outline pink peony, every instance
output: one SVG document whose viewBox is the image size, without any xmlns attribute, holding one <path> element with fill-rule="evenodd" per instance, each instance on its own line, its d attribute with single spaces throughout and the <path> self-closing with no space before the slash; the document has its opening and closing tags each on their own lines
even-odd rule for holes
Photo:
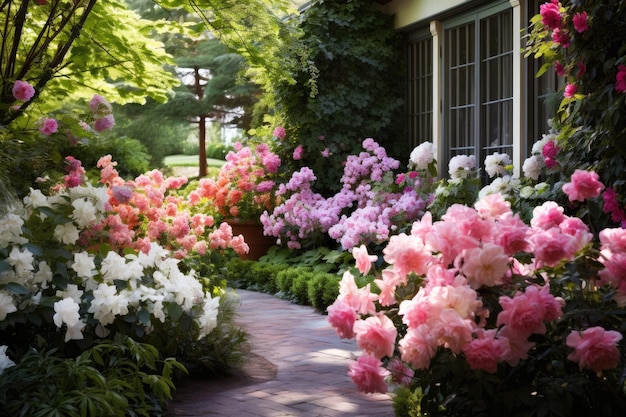
<svg viewBox="0 0 626 417">
<path fill-rule="evenodd" d="M 426 273 L 432 260 L 432 254 L 419 238 L 401 233 L 390 238 L 388 244 L 383 251 L 386 262 L 393 265 L 398 274 L 407 274 L 413 272 L 419 275 Z"/>
<path fill-rule="evenodd" d="M 27 102 L 33 97 L 35 93 L 35 89 L 30 84 L 26 82 L 21 80 L 17 80 L 14 84 L 12 89 L 12 93 L 14 98 L 19 101 Z"/>
<path fill-rule="evenodd" d="M 273 132 L 273 136 L 282 141 L 285 138 L 286 134 L 285 128 L 281 126 L 277 126 L 274 130 Z"/>
<path fill-rule="evenodd" d="M 98 132 L 102 132 L 111 129 L 115 124 L 114 118 L 112 114 L 110 114 L 103 117 L 99 118 L 96 119 L 94 123 L 94 129 Z"/>
<path fill-rule="evenodd" d="M 404 337 L 398 342 L 398 346 L 402 360 L 412 365 L 413 369 L 428 369 L 431 359 L 435 356 L 437 349 L 437 342 L 431 333 L 429 327 L 424 324 L 416 328 L 409 328 Z"/>
<path fill-rule="evenodd" d="M 343 275 L 342 279 L 339 284 L 339 294 L 337 299 L 348 303 L 358 314 L 374 314 L 376 311 L 376 307 L 374 301 L 378 299 L 377 295 L 371 293 L 369 284 L 362 288 L 358 288 L 354 280 L 354 276 L 347 270 Z"/>
<path fill-rule="evenodd" d="M 578 33 L 582 33 L 588 30 L 588 16 L 586 11 L 584 11 L 575 14 L 572 19 L 573 24 L 575 29 Z"/>
<path fill-rule="evenodd" d="M 511 212 L 510 202 L 506 201 L 501 193 L 493 193 L 485 196 L 475 203 L 474 207 L 477 211 L 483 218 L 488 217 L 497 218 Z"/>
<path fill-rule="evenodd" d="M 552 40 L 557 44 L 561 44 L 559 45 L 563 48 L 567 48 L 570 46 L 571 38 L 568 32 L 565 30 L 559 28 L 555 28 L 552 34 Z"/>
<path fill-rule="evenodd" d="M 112 111 L 112 106 L 105 98 L 95 93 L 89 103 L 90 110 L 97 116 L 100 117 L 110 114 Z"/>
<path fill-rule="evenodd" d="M 501 246 L 491 243 L 486 243 L 481 247 L 474 248 L 465 252 L 463 258 L 462 273 L 466 276 L 469 283 L 473 289 L 477 289 L 483 286 L 490 287 L 503 284 L 505 276 L 509 268 L 510 259 L 506 254 Z"/>
<path fill-rule="evenodd" d="M 472 339 L 472 333 L 475 327 L 473 320 L 462 318 L 455 310 L 447 308 L 442 311 L 439 315 L 433 318 L 431 325 L 431 330 L 439 345 L 449 349 L 458 355 L 463 349 Z"/>
<path fill-rule="evenodd" d="M 555 71 L 558 76 L 563 76 L 565 73 L 565 68 L 563 64 L 558 61 L 555 61 L 554 65 Z"/>
<path fill-rule="evenodd" d="M 559 163 L 555 160 L 560 148 L 554 140 L 550 140 L 543 146 L 542 151 L 542 156 L 544 157 L 544 161 L 546 168 L 550 169 L 555 167 Z"/>
<path fill-rule="evenodd" d="M 43 135 L 48 136 L 57 132 L 58 126 L 58 124 L 56 120 L 52 118 L 47 118 L 42 121 L 41 128 L 40 126 L 39 130 Z"/>
<path fill-rule="evenodd" d="M 328 318 L 329 324 L 333 327 L 340 338 L 352 339 L 355 335 L 353 328 L 354 324 L 358 317 L 358 316 L 352 307 L 348 304 L 337 299 L 334 303 L 327 308 Z"/>
<path fill-rule="evenodd" d="M 543 298 L 539 295 L 539 291 L 534 287 L 527 287 L 525 293 L 517 292 L 513 298 L 506 296 L 500 296 L 499 302 L 503 309 L 497 316 L 497 326 L 506 325 L 514 332 L 518 332 L 522 335 L 528 336 L 532 334 L 541 334 L 545 333 L 546 329 L 544 322 L 545 308 L 545 303 Z"/>
<path fill-rule="evenodd" d="M 579 331 L 572 331 L 568 336 L 566 340 L 566 345 L 576 350 L 568 355 L 568 359 L 579 364 L 580 369 L 587 368 L 591 369 L 600 375 L 603 370 L 611 369 L 618 364 L 620 357 L 620 353 L 617 345 L 623 336 L 617 331 L 608 331 L 601 327 L 591 327 L 581 332 Z"/>
<path fill-rule="evenodd" d="M 582 202 L 589 198 L 593 198 L 599 196 L 605 186 L 599 181 L 599 176 L 596 172 L 577 169 L 572 175 L 570 182 L 563 185 L 562 189 L 568 196 L 570 202 L 578 201 Z"/>
<path fill-rule="evenodd" d="M 382 367 L 380 360 L 370 355 L 365 354 L 361 356 L 355 361 L 350 361 L 348 374 L 360 391 L 367 393 L 387 393 L 387 386 L 385 379 L 390 375 L 389 371 Z"/>
<path fill-rule="evenodd" d="M 529 246 L 527 239 L 530 228 L 522 221 L 518 214 L 512 215 L 510 213 L 500 218 L 496 225 L 497 232 L 495 233 L 494 242 L 502 247 L 505 254 L 512 256 L 519 252 L 524 252 L 528 250 Z"/>
<path fill-rule="evenodd" d="M 565 210 L 554 201 L 548 201 L 543 204 L 534 208 L 532 214 L 531 225 L 533 228 L 537 228 L 547 230 L 554 227 L 558 227 L 562 221 L 566 218 L 563 212 Z"/>
<path fill-rule="evenodd" d="M 414 376 L 414 371 L 400 360 L 394 358 L 388 363 L 387 368 L 390 372 L 391 376 L 391 382 L 408 387 L 410 384 Z"/>
<path fill-rule="evenodd" d="M 393 322 L 384 314 L 377 315 L 369 317 L 364 320 L 357 320 L 354 324 L 353 328 L 358 346 L 366 353 L 380 359 L 386 356 L 389 357 L 393 356 L 394 348 L 397 332 Z"/>
<path fill-rule="evenodd" d="M 384 269 L 382 272 L 382 279 L 375 279 L 374 282 L 380 291 L 379 298 L 379 302 L 381 306 L 388 306 L 396 304 L 395 291 L 398 285 L 406 283 L 406 276 L 398 274 L 392 269 Z"/>
<path fill-rule="evenodd" d="M 537 267 L 549 266 L 553 267 L 563 260 L 571 259 L 575 253 L 577 248 L 574 238 L 572 236 L 562 233 L 559 228 L 553 228 L 546 230 L 537 230 L 528 238 L 531 245 L 531 252 L 533 252 Z"/>
<path fill-rule="evenodd" d="M 469 344 L 464 347 L 463 352 L 469 366 L 474 369 L 480 369 L 489 373 L 493 373 L 497 372 L 498 363 L 502 361 L 510 355 L 510 348 L 508 339 L 500 337 L 496 337 L 496 329 L 485 330 L 479 328 L 476 332 L 477 338 L 473 339 Z"/>
<path fill-rule="evenodd" d="M 620 93 L 622 93 L 626 92 L 626 65 L 620 64 L 618 67 L 618 71 L 616 75 L 616 77 L 615 90 Z"/>
<path fill-rule="evenodd" d="M 364 275 L 367 275 L 371 269 L 372 263 L 377 261 L 378 257 L 375 255 L 369 255 L 367 249 L 366 245 L 361 245 L 360 247 L 356 247 L 352 249 L 352 254 L 356 262 L 357 269 Z"/>
<path fill-rule="evenodd" d="M 302 145 L 299 145 L 294 149 L 292 157 L 295 160 L 300 160 L 302 157 L 303 153 L 303 149 Z"/>
</svg>

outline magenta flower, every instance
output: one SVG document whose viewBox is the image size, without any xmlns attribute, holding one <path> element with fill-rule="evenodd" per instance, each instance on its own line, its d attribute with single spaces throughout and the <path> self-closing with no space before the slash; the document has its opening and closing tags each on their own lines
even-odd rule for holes
<svg viewBox="0 0 626 417">
<path fill-rule="evenodd" d="M 30 84 L 26 82 L 21 80 L 17 80 L 14 84 L 12 91 L 13 96 L 16 100 L 26 102 L 30 100 L 35 94 L 35 89 Z"/>
<path fill-rule="evenodd" d="M 550 169 L 557 165 L 556 157 L 560 149 L 560 147 L 556 145 L 556 142 L 551 140 L 546 143 L 542 149 L 542 156 L 544 157 L 544 161 L 547 168 Z"/>
<path fill-rule="evenodd" d="M 56 120 L 52 118 L 47 118 L 45 119 L 44 119 L 40 128 L 39 129 L 40 132 L 46 136 L 56 133 L 58 128 L 58 124 Z"/>
<path fill-rule="evenodd" d="M 111 129 L 115 124 L 114 118 L 112 114 L 109 114 L 105 116 L 97 119 L 96 118 L 94 125 L 94 129 L 98 132 L 103 132 L 103 131 Z"/>
<path fill-rule="evenodd" d="M 616 80 L 615 89 L 617 92 L 622 93 L 626 92 L 626 65 L 622 64 L 618 66 L 618 72 L 616 76 Z"/>
<path fill-rule="evenodd" d="M 565 183 L 562 188 L 563 192 L 567 194 L 570 202 L 578 201 L 582 202 L 589 198 L 593 198 L 599 196 L 605 186 L 599 181 L 599 176 L 596 172 L 577 169 L 571 176 L 571 182 Z"/>
<path fill-rule="evenodd" d="M 587 66 L 586 65 L 583 61 L 579 61 L 576 65 L 577 69 L 577 73 L 576 75 L 579 79 L 583 77 L 587 70 Z"/>
<path fill-rule="evenodd" d="M 571 38 L 569 34 L 566 30 L 558 29 L 559 28 L 553 30 L 552 36 L 552 40 L 559 45 L 564 48 L 568 48 L 570 46 Z"/>
<path fill-rule="evenodd" d="M 563 65 L 563 64 L 558 61 L 555 61 L 554 65 L 555 71 L 558 76 L 563 76 L 565 73 L 565 69 Z"/>
<path fill-rule="evenodd" d="M 603 370 L 611 369 L 618 364 L 620 357 L 620 353 L 617 345 L 623 336 L 617 331 L 608 331 L 601 327 L 591 327 L 581 332 L 575 330 L 567 336 L 566 344 L 576 350 L 568 355 L 568 359 L 579 364 L 580 369 L 587 368 L 591 369 L 600 375 Z"/>
<path fill-rule="evenodd" d="M 560 3 L 546 3 L 541 5 L 540 6 L 540 14 L 542 17 L 542 23 L 550 29 L 553 30 L 562 27 L 562 21 L 560 11 Z"/>
<path fill-rule="evenodd" d="M 321 155 L 325 158 L 326 158 L 330 155 L 330 151 L 329 148 L 325 148 L 322 152 L 321 150 Z"/>
<path fill-rule="evenodd" d="M 89 103 L 90 110 L 98 117 L 106 116 L 112 112 L 112 107 L 110 103 L 105 99 L 101 95 L 95 94 L 92 98 Z"/>
<path fill-rule="evenodd" d="M 573 98 L 575 95 L 577 91 L 577 87 L 575 84 L 569 83 L 565 86 L 564 93 L 564 97 L 569 98 Z"/>
<path fill-rule="evenodd" d="M 582 33 L 588 30 L 588 16 L 585 10 L 581 13 L 576 13 L 572 19 L 575 30 L 579 33 Z"/>
</svg>

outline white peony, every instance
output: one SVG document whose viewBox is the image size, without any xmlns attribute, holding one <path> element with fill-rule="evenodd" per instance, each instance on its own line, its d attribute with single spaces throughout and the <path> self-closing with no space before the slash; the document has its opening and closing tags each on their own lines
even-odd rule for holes
<svg viewBox="0 0 626 417">
<path fill-rule="evenodd" d="M 58 241 L 64 244 L 73 245 L 79 238 L 79 231 L 75 225 L 71 221 L 66 223 L 57 225 L 53 232 L 54 238 Z"/>
<path fill-rule="evenodd" d="M 0 219 L 0 248 L 5 248 L 12 244 L 23 244 L 28 243 L 28 240 L 22 236 L 22 227 L 25 221 L 20 216 L 14 213 L 8 213 Z"/>
<path fill-rule="evenodd" d="M 64 323 L 69 327 L 78 324 L 80 320 L 79 310 L 79 306 L 74 299 L 68 297 L 54 303 L 54 309 L 55 313 L 53 317 L 53 320 L 56 326 L 60 328 Z"/>
<path fill-rule="evenodd" d="M 434 145 L 430 142 L 424 142 L 414 148 L 409 157 L 409 162 L 414 165 L 416 169 L 420 170 L 424 170 L 428 168 L 429 164 L 433 162 L 435 158 L 435 150 Z"/>
<path fill-rule="evenodd" d="M 452 179 L 463 179 L 468 178 L 469 174 L 476 168 L 476 160 L 475 155 L 458 155 L 450 159 L 449 166 L 449 174 Z"/>
<path fill-rule="evenodd" d="M 74 261 L 70 267 L 77 273 L 78 277 L 83 278 L 91 278 L 95 273 L 95 257 L 91 255 L 85 251 L 74 253 Z"/>
<path fill-rule="evenodd" d="M 544 161 L 542 157 L 538 155 L 533 155 L 525 160 L 522 167 L 522 170 L 525 176 L 534 180 L 538 179 L 541 173 L 541 171 L 544 166 Z"/>
<path fill-rule="evenodd" d="M 80 229 L 86 228 L 90 224 L 94 223 L 98 219 L 97 214 L 96 208 L 93 203 L 85 198 L 80 198 L 72 202 L 72 206 L 74 209 L 71 216 Z"/>
<path fill-rule="evenodd" d="M 115 316 L 128 314 L 128 299 L 124 290 L 121 294 L 117 294 L 115 287 L 102 283 L 93 292 L 94 299 L 91 302 L 88 312 L 94 314 L 94 318 L 98 320 L 103 326 L 113 323 Z"/>
<path fill-rule="evenodd" d="M 41 190 L 37 189 L 30 188 L 30 193 L 23 198 L 23 202 L 26 207 L 31 208 L 47 207 L 50 208 L 51 204 L 48 200 L 48 198 L 43 194 Z"/>
<path fill-rule="evenodd" d="M 19 278 L 25 278 L 30 277 L 32 271 L 34 271 L 34 257 L 32 253 L 26 248 L 22 250 L 14 246 L 5 261 L 9 264 L 14 268 L 15 272 Z"/>
<path fill-rule="evenodd" d="M 504 153 L 500 153 L 494 152 L 493 154 L 486 157 L 485 160 L 485 170 L 491 179 L 492 178 L 497 175 L 501 176 L 507 174 L 507 166 L 511 164 L 511 160 L 508 154 Z"/>
</svg>

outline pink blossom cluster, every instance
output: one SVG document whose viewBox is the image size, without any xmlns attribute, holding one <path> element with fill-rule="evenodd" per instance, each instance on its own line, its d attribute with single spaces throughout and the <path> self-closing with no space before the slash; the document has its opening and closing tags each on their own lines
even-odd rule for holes
<svg viewBox="0 0 626 417">
<path fill-rule="evenodd" d="M 253 148 L 245 146 L 238 142 L 235 146 L 235 152 L 229 152 L 226 157 L 226 162 L 221 168 L 217 179 L 209 178 L 202 178 L 198 187 L 189 196 L 191 202 L 195 205 L 205 202 L 213 206 L 216 215 L 226 218 L 239 218 L 245 220 L 258 220 L 263 211 L 273 209 L 277 204 L 275 175 L 281 164 L 280 157 L 272 151 L 267 144 L 262 143 Z"/>
<path fill-rule="evenodd" d="M 134 180 L 125 180 L 119 176 L 115 167 L 117 163 L 113 161 L 110 154 L 98 160 L 97 167 L 101 169 L 101 183 L 107 186 L 110 213 L 97 225 L 83 232 L 80 241 L 85 244 L 96 242 L 104 242 L 118 249 L 129 247 L 145 253 L 150 250 L 153 241 L 174 252 L 174 256 L 180 259 L 191 253 L 205 254 L 209 250 L 232 248 L 237 253 L 245 253 L 249 250 L 242 236 L 233 236 L 229 225 L 221 224 L 216 230 L 213 217 L 195 210 L 193 203 L 176 192 L 188 182 L 186 177 L 164 177 L 160 171 L 154 170 L 141 175 Z"/>
<path fill-rule="evenodd" d="M 471 368 L 495 374 L 502 362 L 512 366 L 527 358 L 535 343 L 532 336 L 545 334 L 549 325 L 562 317 L 565 300 L 552 294 L 548 275 L 544 273 L 572 261 L 591 246 L 592 236 L 587 226 L 579 218 L 566 216 L 562 207 L 551 201 L 535 208 L 529 224 L 524 223 L 500 194 L 489 194 L 472 206 L 452 205 L 439 221 L 434 222 L 429 212 L 414 223 L 410 233 L 392 236 L 383 252 L 385 261 L 389 266 L 380 272 L 374 282 L 378 289 L 375 293 L 369 284 L 359 289 L 351 272 L 344 272 L 337 299 L 328 309 L 328 320 L 341 338 L 354 338 L 366 357 L 351 363 L 349 374 L 360 389 L 366 392 L 385 392 L 389 372 L 384 372 L 384 363 L 398 355 L 403 364 L 415 370 L 427 370 L 438 352 L 445 349 L 463 357 Z M 601 279 L 618 290 L 618 302 L 626 303 L 626 233 L 621 229 L 607 229 L 601 233 L 603 269 L 600 274 Z M 603 358 L 596 363 L 590 358 L 591 342 L 583 342 L 578 330 L 572 330 L 567 345 L 576 349 L 568 358 L 597 372 L 616 366 L 619 355 L 615 355 L 617 339 L 612 332 L 604 338 L 598 354 Z M 363 246 L 352 250 L 358 269 L 366 275 L 375 259 Z M 499 293 L 499 309 L 491 312 L 480 294 L 487 289 Z M 394 326 L 389 316 L 400 315 L 403 326 Z M 545 282 L 537 283 L 533 278 L 543 275 Z"/>
<path fill-rule="evenodd" d="M 386 241 L 393 233 L 398 224 L 405 224 L 420 217 L 433 196 L 428 191 L 432 181 L 416 171 L 403 174 L 394 180 L 393 171 L 399 167 L 399 161 L 388 156 L 384 148 L 369 137 L 362 144 L 364 150 L 357 155 L 351 155 L 347 157 L 341 179 L 342 189 L 333 196 L 326 198 L 312 191 L 311 183 L 317 178 L 311 168 L 305 167 L 294 173 L 287 184 L 279 186 L 277 194 L 283 196 L 284 202 L 275 208 L 272 213 L 264 213 L 261 217 L 265 234 L 276 237 L 290 248 L 299 249 L 303 240 L 312 240 L 326 234 L 341 244 L 344 249 L 350 249 L 363 243 Z"/>
</svg>

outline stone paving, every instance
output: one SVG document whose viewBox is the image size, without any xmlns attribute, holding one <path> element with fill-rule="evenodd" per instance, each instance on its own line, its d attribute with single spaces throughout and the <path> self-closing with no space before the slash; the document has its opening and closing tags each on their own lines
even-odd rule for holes
<svg viewBox="0 0 626 417">
<path fill-rule="evenodd" d="M 211 416 L 246 417 L 354 417 L 361 416 L 394 417 L 390 396 L 382 394 L 364 394 L 359 392 L 347 374 L 349 359 L 360 353 L 354 341 L 340 339 L 326 321 L 326 317 L 310 307 L 293 304 L 271 295 L 242 290 L 237 290 L 241 303 L 236 321 L 248 331 L 252 345 L 252 354 L 261 356 L 274 365 L 276 373 L 269 378 L 243 385 L 221 387 L 209 384 L 206 389 L 195 390 L 192 395 L 176 392 L 170 406 L 169 415 L 182 417 Z"/>
</svg>

